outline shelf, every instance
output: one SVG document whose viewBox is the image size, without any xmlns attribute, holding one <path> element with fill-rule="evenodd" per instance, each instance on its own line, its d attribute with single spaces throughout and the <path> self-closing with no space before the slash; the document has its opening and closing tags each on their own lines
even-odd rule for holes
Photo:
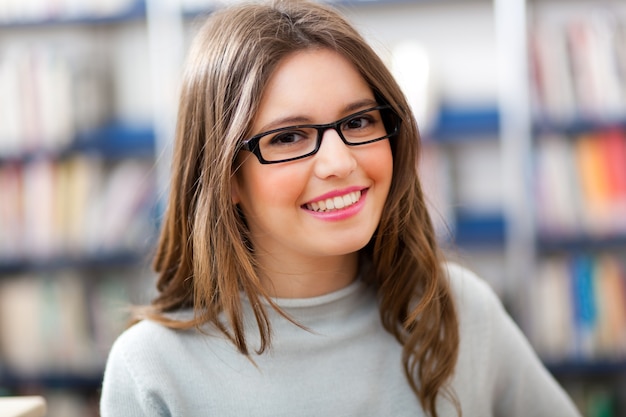
<svg viewBox="0 0 626 417">
<path fill-rule="evenodd" d="M 549 252 L 585 252 L 604 251 L 614 249 L 626 249 L 626 234 L 607 237 L 596 237 L 581 235 L 569 237 L 545 236 L 539 236 L 537 239 L 537 247 L 540 252 L 548 253 Z"/>
<path fill-rule="evenodd" d="M 454 0 L 412 0 L 331 0 L 330 3 L 335 6 L 353 7 L 368 6 L 373 5 L 381 6 L 385 6 L 399 4 L 408 4 L 412 5 L 416 3 L 429 4 L 440 3 L 444 1 L 450 2 Z"/>
<path fill-rule="evenodd" d="M 110 122 L 95 130 L 78 133 L 70 145 L 59 149 L 44 149 L 11 156 L 0 155 L 0 164 L 11 161 L 27 161 L 41 158 L 54 159 L 61 159 L 79 153 L 96 153 L 110 160 L 125 158 L 153 158 L 155 154 L 155 135 L 153 129 L 147 126 L 135 126 L 118 122 Z"/>
<path fill-rule="evenodd" d="M 480 248 L 503 247 L 505 243 L 506 229 L 506 224 L 503 214 L 499 213 L 473 213 L 465 211 L 460 211 L 456 213 L 456 220 L 453 239 L 456 245 L 470 249 L 475 248 Z"/>
<path fill-rule="evenodd" d="M 544 361 L 545 365 L 550 372 L 557 377 L 569 377 L 578 375 L 586 378 L 593 376 L 615 376 L 626 375 L 626 360 L 602 360 L 580 359 L 571 359 L 573 360 L 553 361 Z"/>
<path fill-rule="evenodd" d="M 0 275 L 16 274 L 27 272 L 52 272 L 62 270 L 67 268 L 86 269 L 94 269 L 130 266 L 141 264 L 149 264 L 150 260 L 147 251 L 143 251 L 120 250 L 121 251 L 105 252 L 91 254 L 68 256 L 60 256 L 47 259 L 26 259 L 0 260 Z"/>
<path fill-rule="evenodd" d="M 40 27 L 49 27 L 69 25 L 94 25 L 113 24 L 142 19 L 146 18 L 146 8 L 145 1 L 136 1 L 125 10 L 111 15 L 62 16 L 39 19 L 31 19 L 4 21 L 0 21 L 0 29 L 25 28 L 30 29 Z"/>
<path fill-rule="evenodd" d="M 111 122 L 99 129 L 78 134 L 73 144 L 66 152 L 72 153 L 79 152 L 97 152 L 108 158 L 112 159 L 128 157 L 153 157 L 155 154 L 155 135 L 152 127 L 140 126 L 134 126 L 127 124 L 116 122 Z"/>
<path fill-rule="evenodd" d="M 91 391 L 100 388 L 102 383 L 102 376 L 103 372 L 99 372 L 91 374 L 57 373 L 44 373 L 37 375 L 26 375 L 16 374 L 9 372 L 0 373 L 0 393 L 3 389 L 10 390 L 18 389 L 21 387 L 35 387 L 49 389 L 66 389 Z"/>
<path fill-rule="evenodd" d="M 614 128 L 626 129 L 626 117 L 615 117 L 600 119 L 582 118 L 578 118 L 574 120 L 560 122 L 552 120 L 542 119 L 533 121 L 533 127 L 534 135 L 538 136 L 542 134 L 557 133 L 575 136 L 585 133 L 604 130 Z"/>
<path fill-rule="evenodd" d="M 342 8 L 353 8 L 365 6 L 378 6 L 407 5 L 413 5 L 417 3 L 421 3 L 426 5 L 431 4 L 436 4 L 444 2 L 451 3 L 457 2 L 461 0 L 331 0 L 327 2 L 332 6 Z M 208 14 L 220 7 L 215 5 L 208 5 L 203 7 L 191 9 L 185 9 L 184 14 L 185 18 L 193 18 L 202 15 Z"/>
<path fill-rule="evenodd" d="M 500 117 L 499 112 L 496 106 L 488 106 L 464 107 L 444 105 L 440 110 L 433 129 L 429 132 L 425 132 L 425 139 L 440 143 L 453 143 L 469 141 L 487 137 L 492 137 L 497 138 L 499 134 L 500 124 Z"/>
</svg>

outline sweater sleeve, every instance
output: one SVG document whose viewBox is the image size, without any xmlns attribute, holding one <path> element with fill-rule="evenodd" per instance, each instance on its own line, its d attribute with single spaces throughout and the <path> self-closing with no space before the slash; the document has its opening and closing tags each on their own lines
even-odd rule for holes
<svg viewBox="0 0 626 417">
<path fill-rule="evenodd" d="M 455 292 L 461 328 L 462 345 L 460 355 L 462 359 L 457 367 L 457 373 L 465 376 L 460 382 L 459 389 L 473 398 L 477 395 L 490 403 L 476 412 L 485 413 L 489 412 L 495 417 L 579 417 L 580 415 L 570 398 L 547 370 L 520 329 L 505 310 L 497 296 L 487 284 L 471 272 L 453 264 L 448 264 L 451 282 Z M 475 387 L 477 381 L 481 386 Z"/>
<path fill-rule="evenodd" d="M 519 328 L 504 310 L 497 298 L 492 304 L 493 312 L 493 331 L 495 368 L 497 372 L 495 383 L 496 390 L 494 412 L 495 416 L 543 417 L 562 416 L 560 417 L 580 416 L 572 401 L 561 387 L 543 365 L 528 341 Z"/>
</svg>

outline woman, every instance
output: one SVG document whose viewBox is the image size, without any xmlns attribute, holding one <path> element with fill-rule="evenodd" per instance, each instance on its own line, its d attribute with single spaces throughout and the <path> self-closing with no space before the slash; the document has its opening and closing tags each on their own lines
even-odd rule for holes
<svg viewBox="0 0 626 417">
<path fill-rule="evenodd" d="M 417 175 L 419 137 L 415 120 L 399 87 L 376 54 L 341 16 L 326 6 L 296 0 L 270 4 L 241 5 L 215 13 L 199 32 L 192 45 L 182 85 L 170 197 L 155 261 L 159 294 L 152 304 L 139 312 L 136 323 L 119 338 L 111 351 L 105 375 L 101 406 L 102 416 L 322 416 L 490 416 L 578 416 L 571 402 L 543 367 L 488 287 L 467 271 L 445 263 L 439 251 Z"/>
</svg>

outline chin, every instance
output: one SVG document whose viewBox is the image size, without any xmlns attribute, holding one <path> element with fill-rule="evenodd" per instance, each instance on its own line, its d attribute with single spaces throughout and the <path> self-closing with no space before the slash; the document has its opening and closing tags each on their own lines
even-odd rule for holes
<svg viewBox="0 0 626 417">
<path fill-rule="evenodd" d="M 348 242 L 337 242 L 337 244 L 330 246 L 325 246 L 324 250 L 328 256 L 338 256 L 351 254 L 359 251 L 365 247 L 369 242 L 372 236 L 368 236 L 370 237 L 359 239 L 352 239 Z"/>
</svg>

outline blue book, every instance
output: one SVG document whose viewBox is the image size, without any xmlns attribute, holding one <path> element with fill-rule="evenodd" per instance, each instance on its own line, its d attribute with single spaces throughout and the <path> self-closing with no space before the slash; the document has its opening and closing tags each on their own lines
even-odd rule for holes
<svg viewBox="0 0 626 417">
<path fill-rule="evenodd" d="M 575 344 L 575 354 L 581 358 L 589 358 L 593 356 L 595 351 L 595 332 L 597 325 L 598 317 L 594 286 L 594 261 L 591 256 L 583 255 L 579 255 L 574 257 L 571 261 L 571 283 L 573 307 L 573 317 Z"/>
</svg>

